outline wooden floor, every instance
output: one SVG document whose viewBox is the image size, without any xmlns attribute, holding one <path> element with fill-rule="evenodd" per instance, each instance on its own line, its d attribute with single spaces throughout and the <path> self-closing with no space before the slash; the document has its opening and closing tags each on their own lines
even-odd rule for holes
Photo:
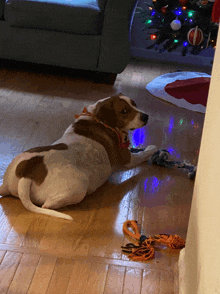
<svg viewBox="0 0 220 294">
<path fill-rule="evenodd" d="M 18 294 L 23 293 L 48 294 L 87 294 L 114 294 L 145 294 L 178 294 L 178 278 L 177 265 L 179 250 L 173 250 L 165 247 L 156 251 L 155 258 L 147 262 L 134 262 L 121 252 L 121 246 L 130 241 L 123 235 L 122 228 L 123 222 L 129 219 L 138 220 L 143 234 L 151 235 L 160 233 L 179 234 L 185 239 L 186 235 L 194 182 L 188 179 L 187 174 L 177 170 L 169 170 L 143 163 L 141 166 L 125 172 L 114 173 L 108 182 L 91 195 L 86 197 L 81 203 L 60 210 L 72 216 L 75 221 L 71 222 L 33 213 L 26 210 L 18 199 L 10 197 L 0 198 L 0 294 Z M 25 69 L 2 68 L 0 74 L 0 181 L 7 166 L 14 156 L 22 151 L 31 147 L 50 144 L 59 138 L 67 127 L 74 121 L 74 115 L 81 112 L 84 107 L 112 94 L 121 92 L 135 100 L 139 107 L 149 114 L 149 124 L 141 130 L 130 136 L 133 147 L 142 147 L 151 144 L 170 150 L 172 159 L 187 160 L 193 164 L 197 163 L 203 123 L 204 115 L 176 107 L 152 96 L 145 89 L 146 84 L 159 75 L 178 70 L 202 71 L 210 74 L 210 69 L 199 68 L 137 60 L 131 60 L 125 71 L 118 76 L 114 86 L 95 83 L 86 77 L 55 72 L 29 71 Z"/>
</svg>

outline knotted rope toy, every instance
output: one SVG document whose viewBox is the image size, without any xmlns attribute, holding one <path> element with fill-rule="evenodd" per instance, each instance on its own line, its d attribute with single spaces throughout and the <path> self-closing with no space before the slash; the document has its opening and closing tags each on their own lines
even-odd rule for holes
<svg viewBox="0 0 220 294">
<path fill-rule="evenodd" d="M 156 152 L 151 158 L 152 163 L 157 165 L 165 167 L 169 169 L 169 168 L 176 167 L 184 170 L 188 173 L 188 177 L 191 179 L 194 179 L 196 174 L 196 167 L 193 166 L 193 165 L 186 161 L 175 161 L 169 160 L 169 158 L 170 152 L 164 149 Z"/>
<path fill-rule="evenodd" d="M 157 151 L 151 158 L 151 162 L 156 165 L 170 169 L 171 168 L 176 167 L 188 173 L 188 177 L 191 179 L 194 179 L 196 174 L 196 170 L 197 168 L 193 166 L 193 165 L 186 161 L 175 161 L 169 160 L 170 152 L 164 149 L 161 150 Z M 145 149 L 141 149 L 131 148 L 130 151 L 134 153 L 137 153 L 144 150 Z"/>
<path fill-rule="evenodd" d="M 123 252 L 127 253 L 131 253 L 127 256 L 133 259 L 131 260 L 138 261 L 145 261 L 150 259 L 154 257 L 155 250 L 153 246 L 157 243 L 166 245 L 167 246 L 173 249 L 181 249 L 185 247 L 185 240 L 183 239 L 178 235 L 174 235 L 160 234 L 152 236 L 146 237 L 145 235 L 141 235 L 139 232 L 138 228 L 137 221 L 133 220 L 129 220 L 123 223 L 123 232 L 129 236 L 137 241 L 137 243 L 136 244 L 130 243 L 126 244 L 126 246 L 121 246 Z M 133 232 L 131 232 L 128 228 L 132 228 Z"/>
</svg>

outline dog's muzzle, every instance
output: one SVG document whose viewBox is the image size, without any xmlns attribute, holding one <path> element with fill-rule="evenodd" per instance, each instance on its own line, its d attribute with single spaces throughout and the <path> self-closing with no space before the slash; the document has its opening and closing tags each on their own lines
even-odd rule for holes
<svg viewBox="0 0 220 294">
<path fill-rule="evenodd" d="M 148 115 L 144 113 L 142 113 L 140 119 L 141 117 L 141 121 L 143 121 L 145 125 L 147 124 L 148 120 Z"/>
</svg>

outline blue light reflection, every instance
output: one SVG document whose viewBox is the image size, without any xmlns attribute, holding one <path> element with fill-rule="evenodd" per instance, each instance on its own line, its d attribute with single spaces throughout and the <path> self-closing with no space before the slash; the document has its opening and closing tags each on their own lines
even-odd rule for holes
<svg viewBox="0 0 220 294">
<path fill-rule="evenodd" d="M 161 182 L 157 177 L 153 176 L 150 180 L 147 178 L 144 183 L 144 190 L 146 193 L 147 189 L 148 191 L 152 196 L 152 194 L 156 194 L 159 190 L 160 182 Z"/>
<path fill-rule="evenodd" d="M 175 150 L 174 148 L 170 146 L 171 147 L 166 148 L 167 152 L 168 150 L 170 154 L 170 156 L 175 156 L 176 158 L 180 158 L 181 156 L 180 152 L 179 154 L 176 148 Z"/>
<path fill-rule="evenodd" d="M 135 148 L 139 147 L 143 145 L 144 145 L 146 137 L 145 130 L 144 128 L 139 128 L 141 129 L 137 129 L 132 132 L 131 139 L 132 147 Z"/>
<path fill-rule="evenodd" d="M 174 117 L 171 116 L 170 118 L 168 130 L 168 134 L 171 134 L 174 127 Z"/>
</svg>

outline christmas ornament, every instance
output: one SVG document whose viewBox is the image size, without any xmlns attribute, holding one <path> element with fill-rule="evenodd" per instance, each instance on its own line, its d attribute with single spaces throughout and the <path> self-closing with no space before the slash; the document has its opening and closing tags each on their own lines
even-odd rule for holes
<svg viewBox="0 0 220 294">
<path fill-rule="evenodd" d="M 168 5 L 161 8 L 162 15 L 163 14 L 164 16 L 167 12 L 167 9 Z"/>
<path fill-rule="evenodd" d="M 195 28 L 190 29 L 187 35 L 187 38 L 190 44 L 196 46 L 202 43 L 203 39 L 203 34 L 202 30 L 197 27 Z"/>
<path fill-rule="evenodd" d="M 200 1 L 201 5 L 207 5 L 208 4 L 208 0 L 202 1 L 204 0 L 202 0 Z"/>
<path fill-rule="evenodd" d="M 181 27 L 181 22 L 177 19 L 176 19 L 172 21 L 170 25 L 173 30 L 179 30 Z"/>
<path fill-rule="evenodd" d="M 179 0 L 179 2 L 181 6 L 185 6 L 188 2 L 188 0 Z"/>
</svg>

